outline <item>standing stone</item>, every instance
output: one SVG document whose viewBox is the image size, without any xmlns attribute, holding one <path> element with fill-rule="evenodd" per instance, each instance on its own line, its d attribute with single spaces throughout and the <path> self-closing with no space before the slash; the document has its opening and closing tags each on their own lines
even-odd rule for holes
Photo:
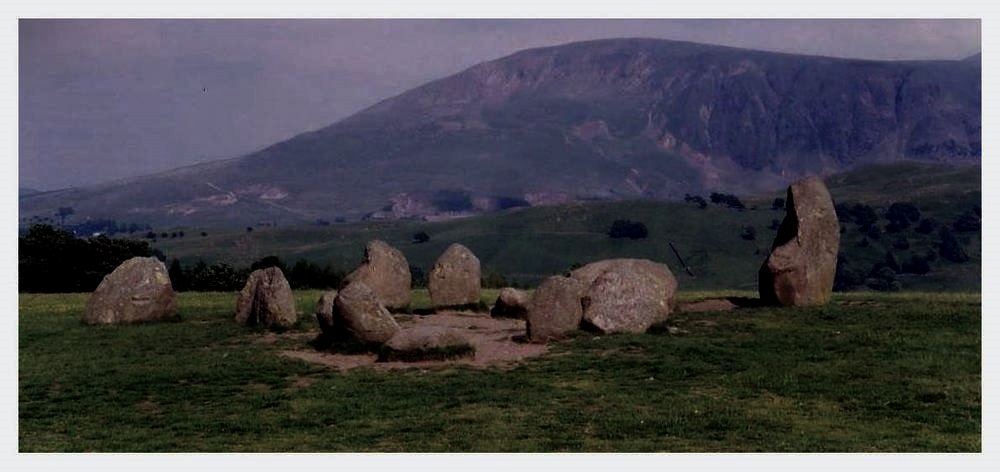
<svg viewBox="0 0 1000 472">
<path fill-rule="evenodd" d="M 111 273 L 106 275 L 88 300 L 82 322 L 89 324 L 120 324 L 167 319 L 175 315 L 177 308 L 176 298 L 166 268 L 163 263 L 154 257 L 135 257 L 122 263 Z"/>
<path fill-rule="evenodd" d="M 788 188 L 786 200 L 786 216 L 780 225 L 769 254 L 759 270 L 758 278 L 760 297 L 764 303 L 794 306 L 819 305 L 827 303 L 831 297 L 839 246 L 839 225 L 831 196 L 822 181 L 814 176 L 794 183 Z"/>
<path fill-rule="evenodd" d="M 384 343 L 390 339 L 399 331 L 400 327 L 382 303 L 377 295 L 363 282 L 355 281 L 340 290 L 334 302 L 333 319 L 337 339 L 351 339 L 367 343 Z"/>
<path fill-rule="evenodd" d="M 654 324 L 666 320 L 671 312 L 678 283 L 667 265 L 643 259 L 608 259 L 589 264 L 575 271 L 570 275 L 587 287 L 582 298 L 583 322 L 602 333 L 642 333 Z"/>
<path fill-rule="evenodd" d="M 528 303 L 530 302 L 530 298 L 527 292 L 510 287 L 506 287 L 501 290 L 497 299 L 490 313 L 492 317 L 500 317 L 522 319 L 526 318 Z"/>
<path fill-rule="evenodd" d="M 456 243 L 449 246 L 443 254 L 437 260 L 428 277 L 428 289 L 431 300 L 432 306 L 439 307 L 474 304 L 480 302 L 481 280 L 480 260 L 465 246 Z"/>
<path fill-rule="evenodd" d="M 297 320 L 295 301 L 290 287 L 280 268 L 274 267 L 262 268 L 251 273 L 244 287 L 238 296 L 235 320 L 240 324 L 251 326 L 261 325 L 270 328 L 290 328 Z"/>
<path fill-rule="evenodd" d="M 542 343 L 563 338 L 569 333 L 578 329 L 582 318 L 581 298 L 586 288 L 579 280 L 570 277 L 554 276 L 545 280 L 536 290 L 528 306 L 526 322 L 527 334 L 528 339 L 534 343 Z"/>
<path fill-rule="evenodd" d="M 362 264 L 344 279 L 344 286 L 357 281 L 362 282 L 374 292 L 385 307 L 392 309 L 405 308 L 411 304 L 411 276 L 408 263 L 402 252 L 379 240 L 375 240 L 368 243 Z"/>
<path fill-rule="evenodd" d="M 339 292 L 331 290 L 324 292 L 316 302 L 315 314 L 322 333 L 324 335 L 331 335 L 334 330 L 333 312 L 335 300 Z"/>
</svg>

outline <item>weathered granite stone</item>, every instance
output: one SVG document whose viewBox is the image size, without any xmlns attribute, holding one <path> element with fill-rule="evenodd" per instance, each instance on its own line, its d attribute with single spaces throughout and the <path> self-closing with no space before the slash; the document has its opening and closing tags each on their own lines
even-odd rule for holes
<svg viewBox="0 0 1000 472">
<path fill-rule="evenodd" d="M 534 343 L 544 343 L 563 338 L 570 333 L 579 329 L 582 313 L 581 299 L 586 288 L 579 280 L 570 277 L 554 276 L 545 280 L 536 290 L 528 306 L 526 322 L 527 338 Z"/>
<path fill-rule="evenodd" d="M 262 268 L 251 273 L 244 287 L 238 296 L 235 320 L 241 324 L 251 326 L 261 325 L 270 328 L 289 328 L 296 322 L 297 316 L 294 298 L 289 284 L 279 267 Z"/>
<path fill-rule="evenodd" d="M 831 297 L 839 247 L 839 225 L 832 199 L 826 187 L 819 178 L 812 177 L 794 183 L 788 188 L 786 200 L 786 215 L 780 225 L 769 254 L 759 270 L 758 279 L 760 297 L 763 303 L 793 306 L 821 305 L 827 303 Z"/>
<path fill-rule="evenodd" d="M 464 246 L 456 243 L 448 247 L 435 263 L 428 277 L 428 289 L 433 307 L 459 306 L 478 303 L 480 299 L 481 283 L 481 271 L 479 259 L 468 249 Z"/>
<path fill-rule="evenodd" d="M 490 313 L 492 317 L 499 317 L 525 319 L 530 298 L 527 292 L 510 287 L 506 287 L 501 290 L 497 299 Z"/>
<path fill-rule="evenodd" d="M 316 303 L 315 314 L 322 333 L 324 335 L 332 335 L 334 328 L 333 313 L 335 300 L 338 294 L 338 291 L 327 291 L 322 294 Z"/>
<path fill-rule="evenodd" d="M 404 329 L 399 331 L 385 343 L 379 353 L 378 361 L 402 361 L 411 362 L 433 360 L 440 360 L 464 357 L 470 357 L 475 355 L 475 349 L 459 330 L 454 328 L 431 326 L 419 326 L 414 328 Z"/>
<path fill-rule="evenodd" d="M 101 283 L 88 300 L 82 321 L 89 324 L 120 324 L 168 319 L 175 316 L 177 308 L 176 298 L 166 269 L 163 263 L 154 257 L 135 257 L 122 263 L 111 273 L 105 276 Z"/>
<path fill-rule="evenodd" d="M 333 317 L 334 339 L 350 339 L 366 343 L 384 343 L 393 337 L 399 330 L 399 326 L 374 292 L 364 282 L 356 281 L 350 283 L 339 291 L 334 303 Z"/>
<path fill-rule="evenodd" d="M 643 333 L 652 325 L 666 320 L 673 308 L 677 282 L 669 268 L 665 264 L 643 259 L 608 259 L 589 264 L 572 272 L 571 276 L 587 286 L 582 299 L 584 324 L 602 333 L 616 333 L 620 332 Z"/>
<path fill-rule="evenodd" d="M 364 259 L 360 266 L 344 278 L 344 286 L 356 281 L 362 282 L 376 294 L 383 305 L 388 308 L 393 309 L 406 308 L 411 302 L 411 276 L 408 262 L 402 252 L 379 240 L 375 240 L 368 243 L 366 247 Z"/>
</svg>

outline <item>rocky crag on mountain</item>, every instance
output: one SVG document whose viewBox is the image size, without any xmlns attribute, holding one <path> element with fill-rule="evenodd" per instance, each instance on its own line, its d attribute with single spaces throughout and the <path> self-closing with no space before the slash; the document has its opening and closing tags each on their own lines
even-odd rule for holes
<svg viewBox="0 0 1000 472">
<path fill-rule="evenodd" d="M 869 164 L 905 160 L 979 164 L 981 157 L 981 66 L 978 57 L 948 61 L 871 61 L 783 54 L 655 39 L 610 39 L 527 50 L 471 68 L 388 99 L 328 127 L 300 135 L 247 156 L 94 187 L 22 195 L 21 214 L 52 214 L 58 207 L 73 206 L 78 217 L 110 217 L 156 223 L 195 224 L 207 222 L 304 221 L 373 218 L 437 218 L 522 206 L 583 200 L 639 198 L 669 199 L 716 190 L 737 193 L 780 188 L 805 175 L 824 175 Z"/>
</svg>

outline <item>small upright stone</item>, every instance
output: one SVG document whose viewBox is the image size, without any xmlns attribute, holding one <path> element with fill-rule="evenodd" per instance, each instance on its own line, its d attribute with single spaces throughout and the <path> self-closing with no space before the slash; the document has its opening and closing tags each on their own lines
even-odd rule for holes
<svg viewBox="0 0 1000 472">
<path fill-rule="evenodd" d="M 530 298 L 527 292 L 510 287 L 506 287 L 501 290 L 497 299 L 490 313 L 492 317 L 514 318 L 519 319 L 525 319 Z"/>
<path fill-rule="evenodd" d="M 244 287 L 238 296 L 235 319 L 237 323 L 250 326 L 262 325 L 268 328 L 289 328 L 296 322 L 297 316 L 294 298 L 289 284 L 280 269 L 276 267 L 261 268 L 251 273 Z"/>
<path fill-rule="evenodd" d="M 402 252 L 379 240 L 375 240 L 368 243 L 365 250 L 364 259 L 358 268 L 345 277 L 343 286 L 358 281 L 362 282 L 374 292 L 384 306 L 391 309 L 405 308 L 411 304 L 411 276 L 408 262 Z"/>
<path fill-rule="evenodd" d="M 88 300 L 82 322 L 89 324 L 120 324 L 168 319 L 175 315 L 177 307 L 176 298 L 166 269 L 163 263 L 154 257 L 135 257 L 122 263 L 111 273 L 106 276 Z"/>
<path fill-rule="evenodd" d="M 428 289 L 431 300 L 432 306 L 439 307 L 465 305 L 478 303 L 480 299 L 481 283 L 481 271 L 479 259 L 468 249 L 464 246 L 456 243 L 449 246 L 443 254 L 437 260 L 428 277 Z"/>
<path fill-rule="evenodd" d="M 324 335 L 332 335 L 334 326 L 333 313 L 335 300 L 338 294 L 334 289 L 323 293 L 316 303 L 315 314 L 322 333 Z"/>
<path fill-rule="evenodd" d="M 764 303 L 794 306 L 823 305 L 831 299 L 839 246 L 839 225 L 831 196 L 822 181 L 814 176 L 794 183 L 788 188 L 786 200 L 786 215 L 779 227 L 770 252 L 759 270 L 758 279 L 760 298 Z"/>
<path fill-rule="evenodd" d="M 579 280 L 573 278 L 560 276 L 552 276 L 545 280 L 536 290 L 528 307 L 526 323 L 527 337 L 532 343 L 544 343 L 565 337 L 568 333 L 578 330 L 582 316 L 581 298 L 586 288 Z"/>
</svg>

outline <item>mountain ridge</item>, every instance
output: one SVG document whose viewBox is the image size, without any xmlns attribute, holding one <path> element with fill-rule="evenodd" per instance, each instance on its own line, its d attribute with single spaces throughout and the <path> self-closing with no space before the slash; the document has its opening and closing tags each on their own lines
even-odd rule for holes
<svg viewBox="0 0 1000 472">
<path fill-rule="evenodd" d="M 656 39 L 630 38 L 589 41 L 530 49 L 482 63 L 379 102 L 334 124 L 298 135 L 245 156 L 102 185 L 21 198 L 23 214 L 76 203 L 86 215 L 142 218 L 174 222 L 242 219 L 287 220 L 434 217 L 496 209 L 502 202 L 535 205 L 578 200 L 636 198 L 675 199 L 687 193 L 722 190 L 736 193 L 776 188 L 804 175 L 823 175 L 871 163 L 911 160 L 976 163 L 981 159 L 980 67 L 977 61 L 878 61 L 797 55 Z"/>
</svg>

